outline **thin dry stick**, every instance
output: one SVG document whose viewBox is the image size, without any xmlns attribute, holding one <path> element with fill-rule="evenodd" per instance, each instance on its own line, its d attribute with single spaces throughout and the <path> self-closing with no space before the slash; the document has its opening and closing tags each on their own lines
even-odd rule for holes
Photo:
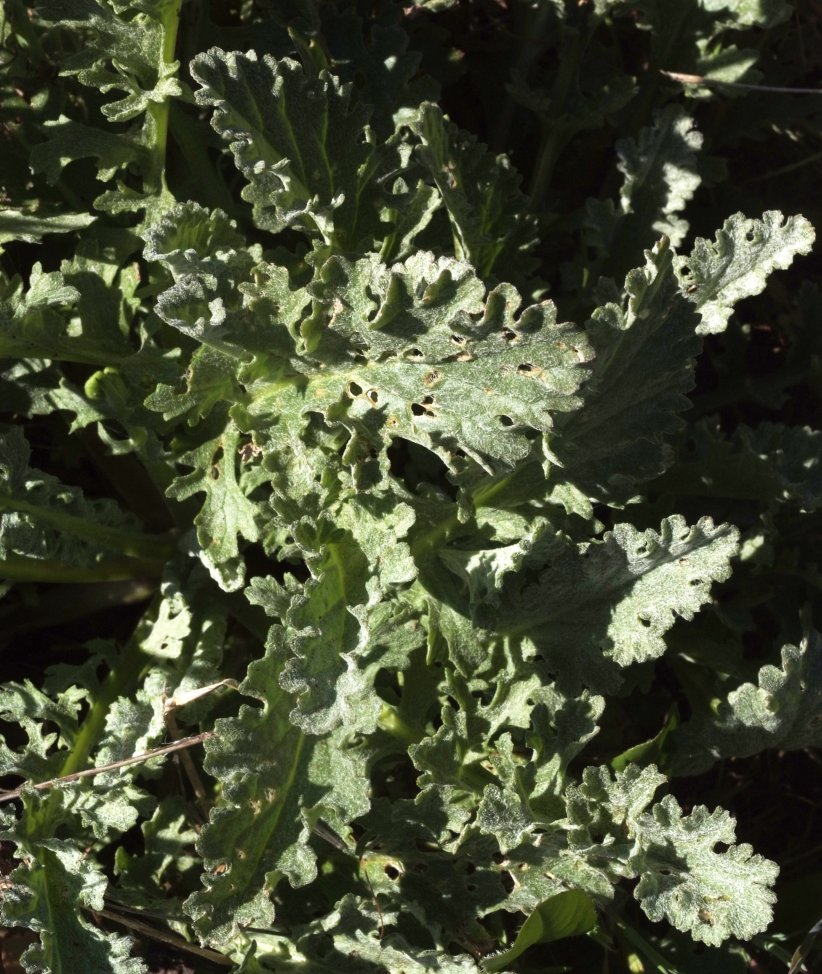
<svg viewBox="0 0 822 974">
<path fill-rule="evenodd" d="M 194 792 L 196 807 L 203 821 L 208 820 L 208 804 L 206 791 L 201 778 L 187 750 L 183 750 L 180 757 L 182 768 L 189 781 Z M 180 736 L 180 729 L 170 710 L 165 717 L 166 725 L 170 734 L 176 743 L 183 740 Z"/>
<path fill-rule="evenodd" d="M 709 79 L 704 76 L 663 70 L 659 70 L 661 74 L 685 85 L 696 85 L 710 87 L 730 88 L 732 89 L 781 94 L 822 95 L 822 88 L 812 88 L 780 87 L 730 82 L 714 79 Z"/>
<path fill-rule="evenodd" d="M 125 926 L 144 936 L 170 945 L 181 951 L 187 952 L 223 966 L 232 967 L 233 963 L 228 957 L 215 951 L 192 944 L 172 932 L 158 929 L 140 920 L 124 916 L 112 910 L 103 909 L 90 911 L 94 916 L 102 917 Z"/>
<path fill-rule="evenodd" d="M 238 685 L 236 681 L 229 679 L 224 679 L 215 683 L 188 691 L 179 691 L 167 699 L 163 693 L 163 706 L 164 716 L 167 728 L 173 740 L 181 740 L 181 732 L 174 716 L 174 710 L 224 687 L 232 687 L 236 690 Z M 180 761 L 183 771 L 188 778 L 194 792 L 197 809 L 203 821 L 208 820 L 209 806 L 206 790 L 200 777 L 199 773 L 187 751 L 183 751 L 180 755 Z"/>
<path fill-rule="evenodd" d="M 38 783 L 33 784 L 29 782 L 13 790 L 0 793 L 0 804 L 18 798 L 29 788 L 37 790 L 47 790 L 58 785 L 75 781 L 87 777 L 92 777 L 98 774 L 145 761 L 196 745 L 214 736 L 214 731 L 207 731 L 127 758 Z"/>
</svg>

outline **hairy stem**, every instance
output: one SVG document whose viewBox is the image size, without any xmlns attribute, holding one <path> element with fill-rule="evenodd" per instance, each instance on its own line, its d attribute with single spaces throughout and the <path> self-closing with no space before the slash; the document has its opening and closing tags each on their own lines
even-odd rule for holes
<svg viewBox="0 0 822 974">
<path fill-rule="evenodd" d="M 576 131 L 576 126 L 573 121 L 563 120 L 563 116 L 566 112 L 568 100 L 578 76 L 581 58 L 587 46 L 588 37 L 579 31 L 568 31 L 572 38 L 567 50 L 563 52 L 557 77 L 552 91 L 550 116 L 543 122 L 543 133 L 530 185 L 530 198 L 535 210 L 539 211 L 550 186 L 556 162 L 562 150 Z"/>
<path fill-rule="evenodd" d="M 149 104 L 148 114 L 152 121 L 154 129 L 153 136 L 153 162 L 151 178 L 154 188 L 164 195 L 168 193 L 165 175 L 169 120 L 169 101 L 165 98 L 162 102 Z M 164 34 L 162 57 L 162 64 L 164 68 L 174 62 L 174 54 L 176 46 L 182 0 L 170 0 L 162 13 L 162 23 Z"/>
<path fill-rule="evenodd" d="M 104 562 L 87 568 L 82 568 L 52 559 L 42 559 L 12 556 L 0 559 L 0 579 L 16 581 L 63 583 L 105 582 L 135 579 L 156 578 L 161 575 L 166 562 L 148 559 L 129 558 Z"/>
<path fill-rule="evenodd" d="M 167 536 L 154 536 L 103 525 L 90 521 L 85 518 L 53 510 L 17 497 L 0 494 L 0 511 L 4 510 L 30 514 L 39 522 L 54 528 L 65 534 L 96 544 L 130 557 L 143 558 L 154 560 L 171 557 L 175 549 L 175 543 Z"/>
</svg>

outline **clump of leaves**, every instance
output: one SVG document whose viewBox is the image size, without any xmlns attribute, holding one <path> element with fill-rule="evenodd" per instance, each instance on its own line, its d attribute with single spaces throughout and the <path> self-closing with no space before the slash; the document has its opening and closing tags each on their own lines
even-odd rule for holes
<svg viewBox="0 0 822 974">
<path fill-rule="evenodd" d="M 802 752 L 822 743 L 822 665 L 815 535 L 820 526 L 818 390 L 787 426 L 776 413 L 819 374 L 818 284 L 768 286 L 814 243 L 812 225 L 769 187 L 758 210 L 727 175 L 776 117 L 805 145 L 818 110 L 781 95 L 753 122 L 746 91 L 780 66 L 783 89 L 814 66 L 773 57 L 808 29 L 789 4 L 659 0 L 275 3 L 205 5 L 177 0 L 42 0 L 7 4 L 2 21 L 4 136 L 8 150 L 0 224 L 0 556 L 2 644 L 12 676 L 0 696 L 0 767 L 9 787 L 0 824 L 15 863 L 4 880 L 3 922 L 38 934 L 21 960 L 28 971 L 147 971 L 139 946 L 154 935 L 191 962 L 249 972 L 341 969 L 366 972 L 588 970 L 694 971 L 694 942 L 725 972 L 785 954 L 776 935 L 767 941 L 779 868 L 694 777 L 773 750 Z M 660 69 L 700 76 L 715 84 L 686 92 Z M 774 343 L 764 369 L 755 335 L 764 328 Z M 176 776 L 162 743 L 181 738 Z"/>
</svg>

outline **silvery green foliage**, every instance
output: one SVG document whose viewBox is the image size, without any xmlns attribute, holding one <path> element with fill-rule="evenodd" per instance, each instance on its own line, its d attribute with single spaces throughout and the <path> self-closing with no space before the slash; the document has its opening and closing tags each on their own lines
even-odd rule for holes
<svg viewBox="0 0 822 974">
<path fill-rule="evenodd" d="M 819 746 L 822 741 L 822 643 L 818 632 L 811 630 L 798 646 L 788 644 L 781 650 L 781 667 L 768 664 L 759 670 L 756 684 L 744 683 L 728 694 L 711 717 L 701 714 L 684 727 L 674 766 L 679 773 L 696 774 L 710 767 L 715 761 L 730 757 L 748 757 L 767 748 L 794 750 Z"/>
<path fill-rule="evenodd" d="M 741 214 L 736 214 L 727 220 L 713 242 L 698 238 L 689 257 L 680 256 L 675 263 L 676 274 L 688 298 L 697 308 L 701 317 L 699 334 L 713 334 L 725 330 L 735 303 L 743 298 L 758 294 L 764 289 L 768 274 L 774 269 L 788 267 L 796 255 L 809 253 L 816 236 L 808 221 L 801 217 L 785 217 L 777 211 L 767 211 L 760 220 L 748 220 Z"/>
<path fill-rule="evenodd" d="M 811 248 L 814 233 L 804 217 L 730 215 L 715 238 L 686 245 L 689 206 L 700 184 L 702 139 L 692 112 L 681 105 L 634 102 L 637 79 L 599 64 L 612 28 L 707 73 L 742 71 L 753 55 L 733 48 L 728 31 L 780 24 L 786 4 L 682 0 L 678 30 L 669 36 L 665 0 L 513 3 L 524 24 L 591 53 L 583 86 L 522 55 L 511 70 L 494 140 L 528 117 L 544 150 L 526 189 L 511 157 L 465 133 L 435 102 L 437 84 L 415 74 L 422 63 L 457 71 L 424 26 L 449 0 L 417 0 L 363 24 L 358 4 L 280 4 L 260 27 L 254 5 L 241 5 L 242 30 L 224 43 L 259 41 L 260 50 L 221 50 L 208 13 L 174 0 L 41 0 L 34 15 L 12 3 L 2 38 L 33 64 L 24 110 L 14 66 L 2 90 L 33 150 L 0 217 L 0 241 L 11 257 L 0 271 L 0 590 L 7 600 L 1 646 L 23 652 L 29 634 L 117 604 L 136 624 L 79 646 L 42 681 L 9 681 L 0 692 L 0 773 L 24 787 L 0 821 L 17 857 L 0 917 L 39 934 L 23 961 L 30 972 L 144 970 L 125 937 L 96 925 L 97 911 L 130 907 L 167 922 L 244 973 L 278 969 L 469 973 L 506 945 L 497 967 L 542 943 L 590 931 L 554 913 L 570 893 L 587 918 L 618 907 L 629 888 L 647 918 L 711 946 L 756 937 L 771 921 L 777 866 L 736 839 L 734 819 L 723 808 L 682 810 L 665 785 L 726 758 L 820 744 L 820 639 L 810 624 L 800 640 L 797 574 L 812 594 L 819 576 L 800 539 L 783 548 L 782 518 L 796 537 L 820 506 L 819 431 L 804 423 L 724 426 L 687 415 L 704 334 L 734 338 L 733 308 Z M 582 132 L 600 133 L 639 103 L 635 130 L 615 142 L 608 199 L 559 215 L 543 205 L 555 154 Z M 670 732 L 670 750 L 620 761 L 612 727 L 622 719 L 634 746 L 639 723 L 624 703 L 649 692 L 656 665 L 677 677 L 699 664 L 699 679 L 681 680 L 692 716 Z M 738 652 L 702 666 L 714 643 L 751 627 L 748 603 L 733 594 L 773 568 L 785 648 L 752 671 Z M 171 736 L 214 732 L 174 773 L 149 752 Z M 540 276 L 556 249 L 580 294 L 550 297 Z M 142 759 L 68 782 L 57 779 L 137 756 Z M 207 50 L 177 44 L 184 26 L 198 42 L 201 15 Z M 23 260 L 35 241 L 45 241 L 43 262 Z M 59 60 L 53 91 L 39 76 Z"/>
<path fill-rule="evenodd" d="M 703 141 L 692 120 L 679 106 L 670 105 L 658 113 L 652 126 L 644 128 L 637 139 L 621 139 L 614 145 L 619 161 L 617 167 L 623 178 L 618 200 L 589 199 L 586 203 L 584 223 L 584 241 L 600 261 L 614 268 L 613 257 L 619 254 L 616 266 L 629 267 L 642 250 L 664 233 L 674 246 L 679 246 L 687 234 L 688 224 L 681 214 L 701 183 L 697 161 Z"/>
</svg>

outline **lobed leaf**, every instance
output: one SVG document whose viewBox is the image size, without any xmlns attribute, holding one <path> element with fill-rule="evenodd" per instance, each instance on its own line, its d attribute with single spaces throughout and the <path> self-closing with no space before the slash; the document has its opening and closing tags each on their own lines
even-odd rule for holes
<svg viewBox="0 0 822 974">
<path fill-rule="evenodd" d="M 746 940 L 763 931 L 771 921 L 773 904 L 776 898 L 772 888 L 779 870 L 776 864 L 754 853 L 748 844 L 735 845 L 734 821 L 726 810 L 718 809 L 711 813 L 703 806 L 697 806 L 685 817 L 676 800 L 669 794 L 642 817 L 637 830 L 637 850 L 629 864 L 641 876 L 633 894 L 651 920 L 667 919 L 676 929 L 688 932 L 697 940 L 715 947 L 730 937 Z M 717 843 L 727 847 L 726 851 L 716 851 Z"/>
<path fill-rule="evenodd" d="M 711 582 L 724 580 L 730 576 L 730 562 L 738 547 L 738 532 L 729 525 L 714 526 L 710 519 L 702 519 L 691 528 L 680 515 L 663 520 L 659 533 L 649 530 L 641 532 L 626 524 L 617 525 L 612 533 L 580 550 L 556 537 L 540 554 L 544 560 L 535 579 L 523 573 L 503 583 L 499 607 L 492 608 L 481 601 L 473 606 L 479 624 L 524 641 L 545 662 L 540 665 L 557 676 L 561 685 L 578 686 L 581 682 L 598 691 L 620 685 L 619 668 L 661 656 L 666 650 L 664 635 L 679 617 L 688 620 L 708 601 Z"/>
<path fill-rule="evenodd" d="M 678 290 L 674 274 L 675 260 L 664 237 L 646 256 L 645 267 L 628 273 L 621 302 L 611 301 L 595 311 L 587 327 L 595 355 L 590 377 L 581 391 L 582 406 L 567 416 L 558 417 L 556 433 L 550 440 L 551 450 L 563 467 L 565 476 L 589 496 L 601 501 L 623 501 L 640 484 L 663 471 L 674 459 L 667 440 L 683 426 L 679 415 L 690 405 L 685 395 L 693 383 L 694 362 L 701 345 L 695 331 L 697 319 Z"/>
<path fill-rule="evenodd" d="M 262 707 L 243 706 L 237 716 L 216 721 L 216 736 L 206 743 L 206 770 L 222 782 L 222 798 L 214 807 L 198 842 L 198 851 L 205 861 L 204 890 L 193 893 L 184 905 L 203 941 L 223 947 L 245 926 L 270 926 L 275 916 L 270 896 L 282 877 L 296 888 L 312 881 L 317 874 L 316 857 L 308 842 L 312 828 L 320 818 L 345 834 L 351 821 L 368 810 L 369 802 L 364 760 L 351 745 L 345 729 L 321 738 L 309 737 L 289 721 L 290 698 L 279 686 L 283 664 L 274 638 L 265 658 L 251 665 L 241 691 L 262 701 Z M 271 612 L 284 601 L 275 583 L 257 583 L 255 599 L 263 601 Z"/>
<path fill-rule="evenodd" d="M 253 205 L 256 225 L 274 232 L 295 225 L 327 241 L 335 240 L 343 249 L 357 245 L 364 233 L 371 232 L 366 211 L 367 189 L 380 165 L 380 157 L 366 123 L 370 113 L 360 105 L 351 103 L 351 88 L 326 72 L 310 78 L 300 64 L 288 58 L 279 61 L 267 54 L 260 60 L 253 51 L 244 54 L 213 49 L 194 58 L 190 73 L 201 86 L 195 94 L 198 104 L 215 108 L 212 125 L 230 145 L 237 166 L 249 182 L 242 196 Z"/>
<path fill-rule="evenodd" d="M 141 532 L 136 518 L 123 513 L 114 500 L 89 500 L 78 488 L 59 483 L 54 477 L 29 466 L 30 449 L 19 427 L 0 428 L 0 574 L 36 578 L 41 569 L 45 577 L 69 573 L 72 569 L 81 570 L 108 561 L 114 568 L 115 556 L 134 557 L 134 573 L 151 565 L 156 569 L 156 557 L 170 552 L 168 539 L 157 539 Z M 120 567 L 129 578 L 128 568 L 121 562 Z"/>
<path fill-rule="evenodd" d="M 410 508 L 386 497 L 365 496 L 348 499 L 332 517 L 327 515 L 312 523 L 305 518 L 294 528 L 294 535 L 313 577 L 287 611 L 282 629 L 277 627 L 271 632 L 282 653 L 291 652 L 280 679 L 281 686 L 294 695 L 296 706 L 289 719 L 306 733 L 323 734 L 344 725 L 350 732 L 373 733 L 381 704 L 372 684 L 376 675 L 375 657 L 381 668 L 391 667 L 393 654 L 387 651 L 393 640 L 389 629 L 399 625 L 401 613 L 379 602 L 397 586 L 414 579 L 416 570 L 404 537 L 414 518 Z"/>
<path fill-rule="evenodd" d="M 226 591 L 234 591 L 242 586 L 245 576 L 244 564 L 239 552 L 239 538 L 255 542 L 259 537 L 259 513 L 257 507 L 244 493 L 237 472 L 240 432 L 230 423 L 223 434 L 178 457 L 180 463 L 194 468 L 191 473 L 177 477 L 166 491 L 169 497 L 181 500 L 200 492 L 206 493 L 206 499 L 195 519 L 201 559 L 215 580 Z"/>
<path fill-rule="evenodd" d="M 701 183 L 697 168 L 697 153 L 702 145 L 702 136 L 680 106 L 670 105 L 656 114 L 653 125 L 642 129 L 637 139 L 619 139 L 615 146 L 619 161 L 616 166 L 623 178 L 619 201 L 588 199 L 583 220 L 583 240 L 597 253 L 600 264 L 584 261 L 586 277 L 595 279 L 598 267 L 606 261 L 610 275 L 626 271 L 641 259 L 641 252 L 661 235 L 665 235 L 673 247 L 680 245 L 688 230 L 688 224 L 681 214 Z"/>
<path fill-rule="evenodd" d="M 89 31 L 92 39 L 69 57 L 63 65 L 63 73 L 77 75 L 82 84 L 95 87 L 103 92 L 118 91 L 125 93 L 121 97 L 104 105 L 103 113 L 111 122 L 126 122 L 148 111 L 151 106 L 182 94 L 182 89 L 176 77 L 178 62 L 167 62 L 165 58 L 165 42 L 170 13 L 176 18 L 176 10 L 171 0 L 136 1 L 118 5 L 108 0 L 40 0 L 38 6 L 41 16 L 50 21 Z M 130 17 L 121 16 L 127 11 L 131 13 Z"/>
<path fill-rule="evenodd" d="M 494 155 L 488 149 L 467 136 L 445 117 L 436 105 L 426 103 L 420 107 L 411 125 L 421 142 L 415 153 L 434 182 L 447 210 L 454 235 L 454 253 L 456 258 L 472 264 L 480 278 L 496 277 L 508 280 L 523 280 L 537 263 L 529 254 L 536 244 L 536 220 L 528 211 L 528 200 L 519 188 L 520 178 L 504 155 Z"/>
<path fill-rule="evenodd" d="M 734 306 L 741 299 L 758 294 L 765 288 L 768 275 L 775 269 L 787 269 L 797 255 L 809 254 L 815 238 L 815 233 L 810 223 L 802 216 L 785 218 L 780 211 L 766 211 L 761 220 L 745 218 L 740 212 L 725 221 L 714 242 L 698 237 L 689 257 L 677 257 L 674 264 L 676 274 L 686 297 L 700 313 L 701 322 L 697 330 L 701 334 L 715 334 L 725 330 Z"/>
<path fill-rule="evenodd" d="M 301 399 L 353 432 L 363 421 L 376 428 L 369 438 L 373 446 L 382 450 L 397 436 L 434 450 L 451 466 L 460 449 L 487 470 L 508 469 L 530 452 L 535 433 L 551 428 L 553 414 L 576 407 L 575 392 L 583 378 L 589 349 L 576 328 L 558 323 L 552 303 L 530 306 L 517 315 L 520 299 L 513 287 L 501 285 L 489 294 L 466 264 L 421 253 L 389 269 L 370 257 L 352 264 L 333 257 L 319 270 L 312 317 L 299 328 L 307 364 L 299 368 L 307 380 Z M 260 381 L 250 388 L 250 415 L 259 415 L 278 389 Z"/>
<path fill-rule="evenodd" d="M 0 915 L 5 926 L 26 926 L 38 934 L 40 940 L 28 948 L 20 959 L 26 970 L 33 973 L 64 974 L 109 974 L 113 970 L 127 974 L 145 974 L 148 969 L 141 959 L 130 956 L 131 940 L 121 935 L 102 930 L 83 915 L 81 909 L 102 910 L 104 906 L 105 876 L 80 849 L 70 842 L 53 838 L 39 841 L 30 848 L 22 842 L 18 854 L 24 861 L 7 878 Z M 20 840 L 20 833 L 3 828 L 0 832 L 4 839 Z"/>
<path fill-rule="evenodd" d="M 651 807 L 652 795 L 666 779 L 653 765 L 643 769 L 630 765 L 612 778 L 606 768 L 586 768 L 581 786 L 568 788 L 567 801 L 572 844 L 578 849 L 585 849 L 588 860 L 597 860 L 594 843 L 600 843 L 605 857 L 613 863 L 621 862 L 628 875 L 640 877 L 634 894 L 651 920 L 666 919 L 677 929 L 689 932 L 696 940 L 715 946 L 732 936 L 749 939 L 768 925 L 775 896 L 771 888 L 779 871 L 775 864 L 752 852 L 750 845 L 735 845 L 734 819 L 721 808 L 711 813 L 703 806 L 698 806 L 686 817 L 670 794 Z M 716 851 L 717 844 L 727 847 L 724 851 Z"/>
<path fill-rule="evenodd" d="M 757 684 L 745 683 L 729 693 L 710 714 L 702 713 L 683 726 L 677 736 L 677 746 L 672 763 L 673 772 L 679 774 L 698 774 L 710 768 L 717 760 L 748 757 L 772 747 L 787 751 L 822 746 L 822 637 L 812 628 L 798 646 L 787 644 L 781 650 L 781 667 L 768 664 L 759 670 Z"/>
</svg>

